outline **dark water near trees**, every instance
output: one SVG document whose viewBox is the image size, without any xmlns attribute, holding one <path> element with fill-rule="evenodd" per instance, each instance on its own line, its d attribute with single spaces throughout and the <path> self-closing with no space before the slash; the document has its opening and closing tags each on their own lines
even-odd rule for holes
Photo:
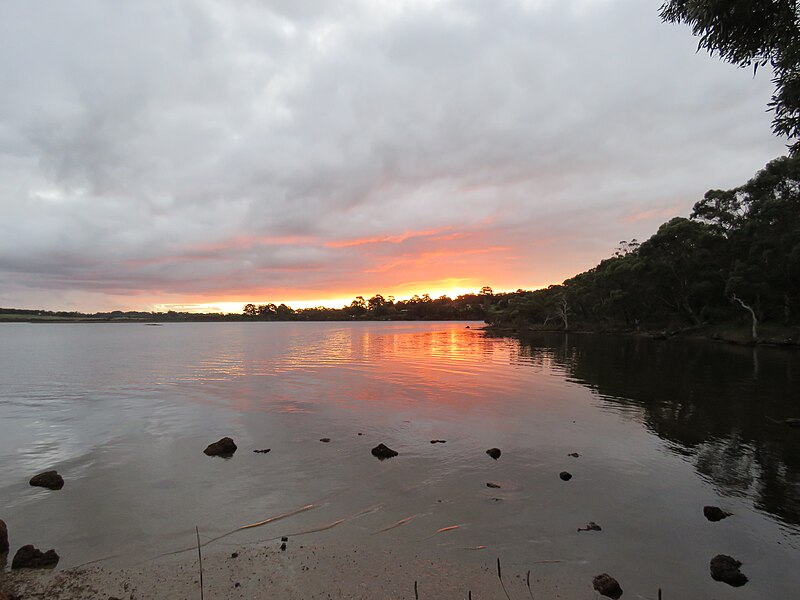
<svg viewBox="0 0 800 600">
<path fill-rule="evenodd" d="M 197 523 L 206 538 L 311 504 L 315 507 L 271 526 L 237 533 L 209 546 L 209 550 L 337 525 L 299 538 L 317 544 L 353 542 L 377 550 L 387 546 L 468 563 L 492 563 L 498 555 L 509 572 L 532 572 L 560 589 L 563 597 L 591 597 L 591 576 L 608 571 L 620 580 L 626 597 L 653 597 L 659 585 L 673 598 L 793 598 L 800 584 L 800 431 L 774 422 L 800 415 L 800 354 L 777 349 L 735 347 L 703 342 L 663 342 L 627 337 L 543 335 L 524 341 L 493 337 L 459 323 L 229 323 L 225 324 L 113 325 L 0 325 L 0 515 L 10 526 L 12 550 L 26 542 L 60 551 L 62 568 L 113 555 L 110 564 L 130 565 L 191 544 Z M 711 580 L 707 564 L 719 552 L 739 558 L 751 582 L 736 590 Z M 27 486 L 31 475 L 53 467 L 65 477 L 65 489 L 53 492 Z M 231 460 L 205 457 L 203 447 L 224 435 L 233 436 L 240 448 Z M 711 524 L 701 514 L 705 504 L 717 504 L 735 515 Z M 400 456 L 380 463 L 369 452 L 380 441 L 400 452 Z M 591 520 L 603 526 L 602 532 L 576 532 Z M 495 462 L 484 451 L 496 445 L 504 454 Z M 564 469 L 574 474 L 569 483 L 558 479 Z M 409 517 L 402 525 L 376 533 Z"/>
</svg>

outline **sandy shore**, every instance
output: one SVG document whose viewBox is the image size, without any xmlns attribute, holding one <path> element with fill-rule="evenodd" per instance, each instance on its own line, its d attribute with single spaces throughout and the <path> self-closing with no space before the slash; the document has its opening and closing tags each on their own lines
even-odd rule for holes
<svg viewBox="0 0 800 600">
<path fill-rule="evenodd" d="M 415 580 L 420 599 L 467 598 L 470 591 L 473 598 L 503 598 L 504 593 L 497 575 L 495 557 L 487 555 L 467 565 L 420 554 L 404 556 L 391 549 L 376 550 L 355 546 L 326 547 L 301 544 L 290 541 L 285 552 L 276 544 L 221 548 L 203 553 L 203 589 L 205 598 L 306 600 L 315 599 L 335 599 L 394 600 L 415 598 Z M 200 599 L 200 582 L 197 556 L 186 553 L 178 557 L 147 562 L 135 567 L 109 568 L 99 564 L 63 570 L 24 570 L 5 573 L 0 580 L 0 589 L 22 599 L 85 600 Z M 563 584 L 554 565 L 542 565 L 530 575 L 534 597 L 567 598 L 593 598 L 590 580 L 581 585 Z M 526 571 L 503 566 L 504 583 L 513 598 L 528 598 Z"/>
</svg>

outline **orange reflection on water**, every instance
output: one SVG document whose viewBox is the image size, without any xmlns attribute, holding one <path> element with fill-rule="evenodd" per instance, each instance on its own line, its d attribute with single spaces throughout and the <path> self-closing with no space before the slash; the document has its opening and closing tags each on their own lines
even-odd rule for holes
<svg viewBox="0 0 800 600">
<path fill-rule="evenodd" d="M 521 356 L 519 345 L 509 340 L 486 337 L 476 323 L 392 323 L 274 323 L 259 325 L 244 325 L 221 347 L 211 349 L 178 380 L 182 383 L 202 385 L 212 402 L 222 402 L 241 412 L 260 411 L 304 413 L 335 406 L 357 411 L 364 407 L 392 410 L 420 406 L 450 410 L 473 410 L 495 401 L 497 396 L 508 393 L 509 372 L 496 366 L 530 361 L 530 356 Z M 548 365 L 538 364 L 536 371 Z"/>
</svg>

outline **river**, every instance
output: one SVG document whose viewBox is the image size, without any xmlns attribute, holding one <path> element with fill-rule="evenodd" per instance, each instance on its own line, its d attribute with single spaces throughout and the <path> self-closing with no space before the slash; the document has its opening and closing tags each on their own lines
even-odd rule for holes
<svg viewBox="0 0 800 600">
<path fill-rule="evenodd" d="M 283 534 L 300 535 L 317 543 L 354 541 L 367 548 L 424 548 L 451 561 L 492 564 L 500 556 L 506 569 L 531 570 L 555 581 L 587 583 L 597 573 L 612 573 L 629 597 L 651 598 L 660 586 L 673 598 L 794 598 L 800 584 L 800 432 L 779 422 L 800 415 L 800 354 L 792 350 L 738 347 L 702 341 L 658 341 L 636 337 L 550 334 L 524 340 L 488 335 L 475 323 L 193 323 L 146 326 L 139 324 L 0 324 L 0 516 L 10 526 L 12 551 L 24 542 L 59 551 L 62 569 L 99 559 L 124 567 L 192 544 L 197 524 L 205 541 L 260 520 L 314 506 L 282 521 L 279 530 L 247 529 L 215 542 L 245 544 Z M 740 559 L 749 584 L 735 590 L 709 578 L 709 560 L 719 553 Z M 67 482 L 58 492 L 28 486 L 32 474 L 56 468 Z M 230 435 L 240 447 L 230 460 L 204 456 L 206 444 Z M 718 505 L 734 515 L 714 524 L 703 518 L 704 505 Z M 400 454 L 381 462 L 369 450 L 382 442 Z M 503 450 L 497 461 L 484 452 L 493 446 Z M 577 531 L 592 521 L 603 531 Z"/>
</svg>

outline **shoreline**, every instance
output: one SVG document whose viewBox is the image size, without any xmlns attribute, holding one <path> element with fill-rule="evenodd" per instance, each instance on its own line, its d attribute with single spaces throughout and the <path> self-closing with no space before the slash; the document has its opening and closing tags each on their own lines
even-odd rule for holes
<svg viewBox="0 0 800 600">
<path fill-rule="evenodd" d="M 749 327 L 711 326 L 681 330 L 646 330 L 586 328 L 564 330 L 563 328 L 519 327 L 496 325 L 487 325 L 479 330 L 501 337 L 513 337 L 522 339 L 526 336 L 541 334 L 565 334 L 622 336 L 637 337 L 661 341 L 681 341 L 700 340 L 740 346 L 762 346 L 788 348 L 800 348 L 800 327 L 764 326 L 768 333 L 755 341 L 749 339 Z"/>
</svg>

